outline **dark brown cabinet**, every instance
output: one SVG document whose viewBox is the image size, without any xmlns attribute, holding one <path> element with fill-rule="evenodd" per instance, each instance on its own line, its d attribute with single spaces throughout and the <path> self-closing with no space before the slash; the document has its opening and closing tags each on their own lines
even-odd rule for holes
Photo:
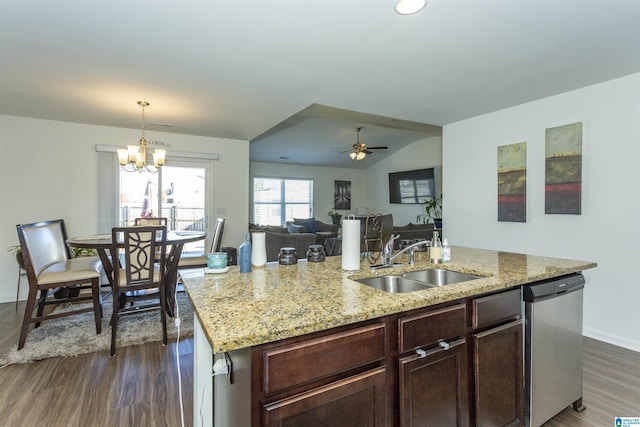
<svg viewBox="0 0 640 427">
<path fill-rule="evenodd" d="M 399 358 L 399 376 L 400 426 L 404 427 L 435 426 L 468 426 L 468 392 L 466 347 L 465 340 L 461 339 L 450 344 L 448 351 L 441 347 Z"/>
<path fill-rule="evenodd" d="M 468 426 L 468 377 L 467 350 L 465 337 L 466 329 L 466 303 L 462 303 L 438 309 L 424 310 L 416 314 L 398 319 L 399 341 L 398 377 L 399 391 L 399 423 L 401 427 L 436 426 Z"/>
<path fill-rule="evenodd" d="M 368 427 L 481 426 L 523 426 L 523 357 L 520 289 L 516 289 L 486 296 L 384 317 L 380 319 L 254 347 L 251 351 L 251 387 L 252 427 L 348 426 Z"/>
<path fill-rule="evenodd" d="M 473 318 L 473 326 L 477 331 L 472 334 L 473 348 L 474 397 L 473 401 L 475 426 L 524 426 L 523 350 L 523 327 L 521 317 L 520 289 L 472 300 Z"/>
<path fill-rule="evenodd" d="M 385 368 L 380 368 L 337 381 L 329 384 L 264 406 L 263 423 L 264 427 L 303 427 L 316 426 L 320 427 L 353 426 L 381 427 L 386 426 L 386 403 L 387 399 L 386 380 L 387 374 Z"/>
</svg>

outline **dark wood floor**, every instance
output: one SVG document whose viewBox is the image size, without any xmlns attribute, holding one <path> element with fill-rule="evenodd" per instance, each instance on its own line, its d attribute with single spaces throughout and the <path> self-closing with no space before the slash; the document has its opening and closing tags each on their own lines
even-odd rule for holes
<svg viewBox="0 0 640 427">
<path fill-rule="evenodd" d="M 185 426 L 193 426 L 193 371 L 193 339 L 186 339 L 178 345 L 171 343 L 165 347 L 158 343 L 120 348 L 115 358 L 110 358 L 107 351 L 68 358 L 54 358 L 30 364 L 10 366 L 0 369 L 0 426 L 180 426 L 181 422 L 175 352 L 179 350 L 182 375 L 182 392 Z M 592 427 L 613 426 L 615 416 L 640 417 L 640 353 L 635 352 L 585 337 L 584 352 L 583 402 L 588 408 L 579 414 L 568 408 L 547 423 L 544 427 Z M 16 314 L 13 303 L 0 304 L 0 353 L 17 342 L 22 310 L 21 306 Z"/>
</svg>

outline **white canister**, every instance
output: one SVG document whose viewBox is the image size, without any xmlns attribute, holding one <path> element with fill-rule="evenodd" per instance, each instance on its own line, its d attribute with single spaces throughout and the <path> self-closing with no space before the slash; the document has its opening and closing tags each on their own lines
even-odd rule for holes
<svg viewBox="0 0 640 427">
<path fill-rule="evenodd" d="M 265 240 L 266 236 L 266 232 L 252 232 L 252 241 L 251 262 L 252 266 L 257 267 L 261 267 L 265 265 L 267 261 Z"/>
<path fill-rule="evenodd" d="M 353 215 L 349 215 L 352 219 L 347 218 L 343 220 L 342 227 L 342 270 L 360 270 L 360 250 L 361 244 L 360 223 L 360 219 L 353 219 Z"/>
</svg>

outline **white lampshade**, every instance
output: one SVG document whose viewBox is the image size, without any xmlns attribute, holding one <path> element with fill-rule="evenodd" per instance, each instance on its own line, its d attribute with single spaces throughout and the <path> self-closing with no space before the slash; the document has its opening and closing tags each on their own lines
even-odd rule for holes
<svg viewBox="0 0 640 427">
<path fill-rule="evenodd" d="M 153 154 L 154 162 L 155 167 L 159 167 L 165 164 L 165 162 L 166 150 L 162 149 L 156 149 Z"/>
<path fill-rule="evenodd" d="M 127 165 L 128 161 L 128 150 L 126 149 L 117 149 L 118 156 L 119 162 L 120 165 L 123 166 Z"/>
</svg>

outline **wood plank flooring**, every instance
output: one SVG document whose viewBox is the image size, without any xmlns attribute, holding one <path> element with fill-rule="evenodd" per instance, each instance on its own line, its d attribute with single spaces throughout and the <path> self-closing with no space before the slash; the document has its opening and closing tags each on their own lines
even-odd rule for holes
<svg viewBox="0 0 640 427">
<path fill-rule="evenodd" d="M 178 344 L 172 343 L 165 347 L 158 343 L 119 348 L 115 358 L 110 358 L 107 351 L 68 358 L 54 358 L 30 364 L 10 366 L 0 369 L 0 426 L 180 426 L 181 422 L 175 353 L 179 350 L 182 375 L 182 392 L 185 426 L 193 426 L 193 359 L 193 339 L 185 339 Z M 614 416 L 640 417 L 640 353 L 591 339 L 584 338 L 584 351 L 583 402 L 588 409 L 580 414 L 568 408 L 546 423 L 543 427 L 601 427 L 614 426 Z M 14 303 L 2 303 L 0 307 L 0 352 L 17 343 L 23 305 L 16 313 Z"/>
</svg>

